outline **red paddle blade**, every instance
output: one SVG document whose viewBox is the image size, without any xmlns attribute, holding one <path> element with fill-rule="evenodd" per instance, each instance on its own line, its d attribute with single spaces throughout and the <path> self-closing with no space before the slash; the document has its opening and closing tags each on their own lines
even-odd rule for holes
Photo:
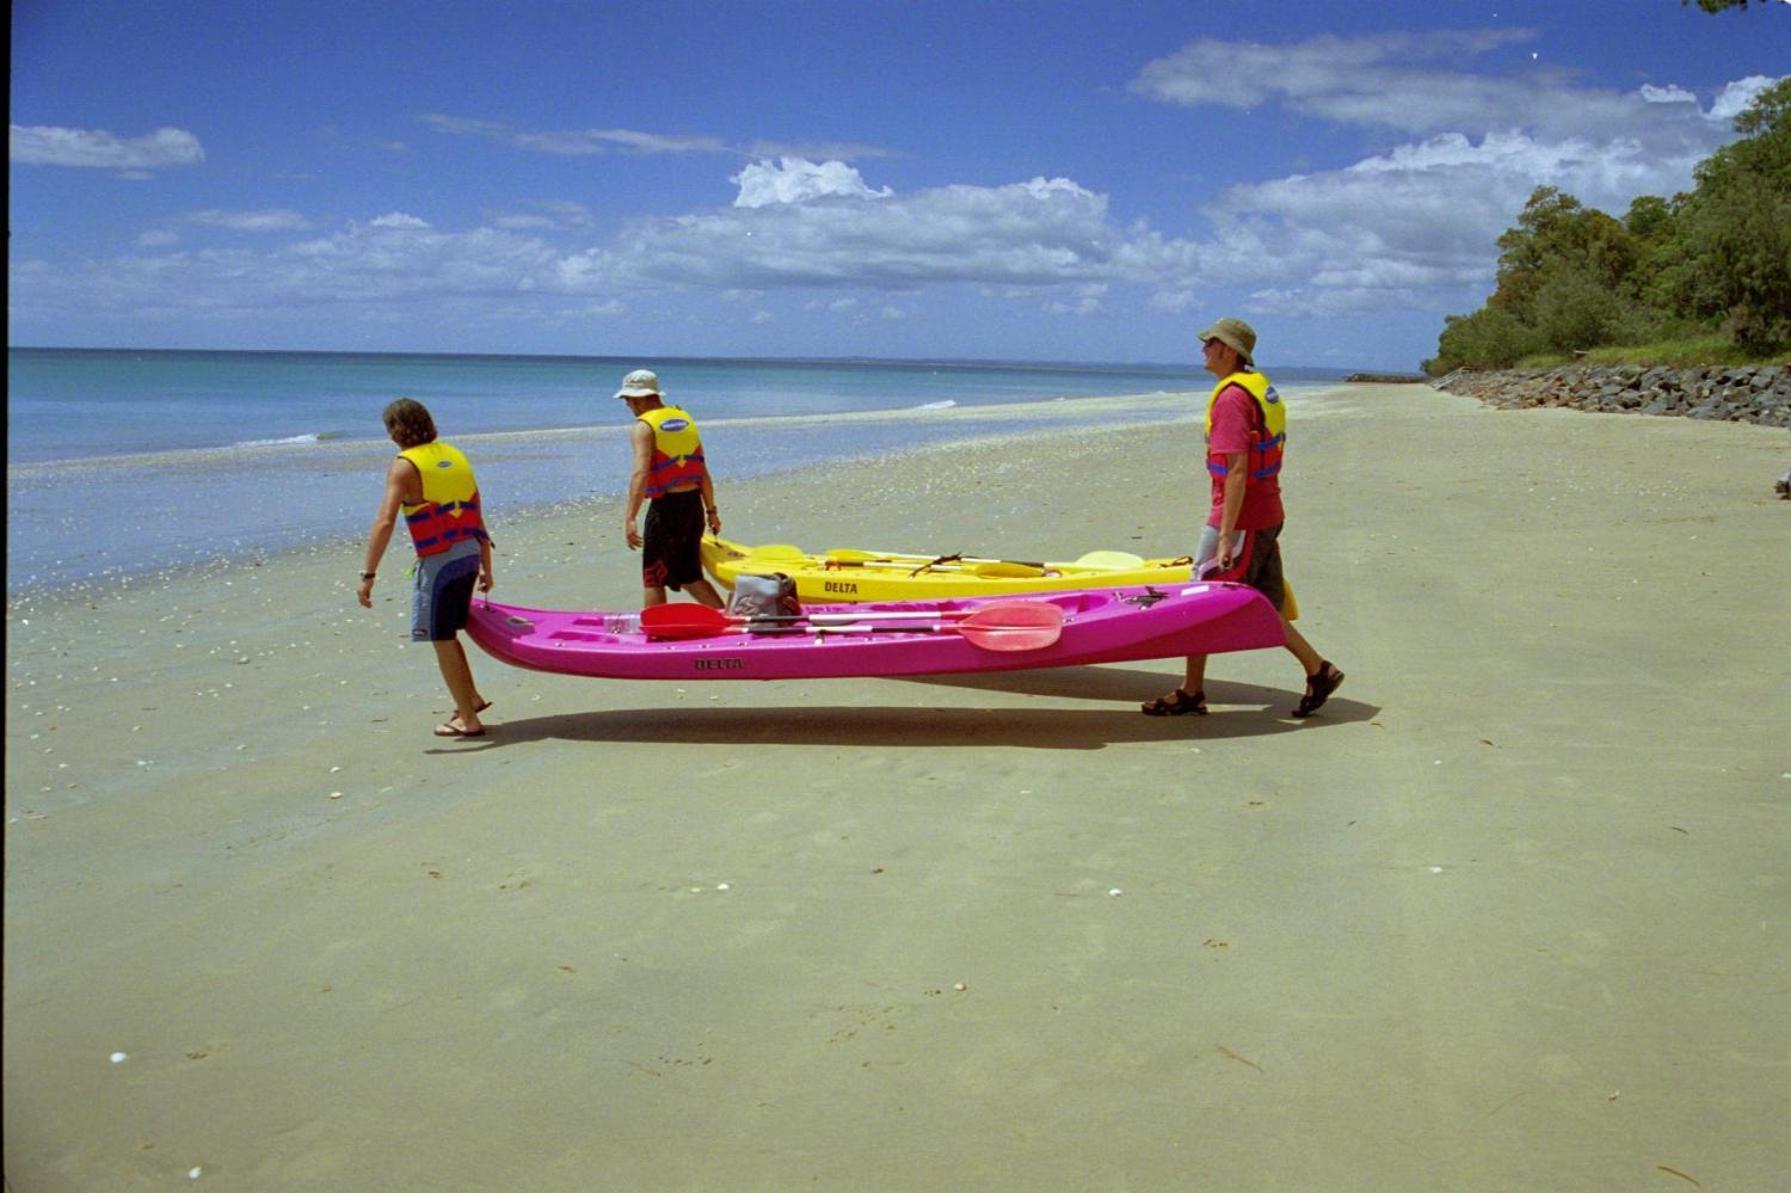
<svg viewBox="0 0 1791 1193">
<path fill-rule="evenodd" d="M 646 607 L 641 612 L 641 627 L 646 636 L 653 639 L 688 639 L 715 636 L 725 633 L 736 624 L 735 620 L 717 610 L 695 603 L 674 603 Z"/>
<path fill-rule="evenodd" d="M 1042 649 L 1056 643 L 1061 637 L 1064 613 L 1060 606 L 1046 602 L 1009 602 L 984 606 L 949 628 L 960 633 L 973 645 L 986 650 L 1008 652 Z"/>
</svg>

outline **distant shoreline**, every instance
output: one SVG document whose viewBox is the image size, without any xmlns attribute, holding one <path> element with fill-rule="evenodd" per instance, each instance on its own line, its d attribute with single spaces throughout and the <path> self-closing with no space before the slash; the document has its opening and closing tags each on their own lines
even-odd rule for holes
<svg viewBox="0 0 1791 1193">
<path fill-rule="evenodd" d="M 560 364 L 583 363 L 623 366 L 645 362 L 650 366 L 675 363 L 843 366 L 854 365 L 900 368 L 950 367 L 960 369 L 1067 371 L 1171 371 L 1198 374 L 1202 369 L 1197 360 L 1159 361 L 1076 360 L 997 358 L 830 356 L 750 356 L 665 354 L 597 355 L 554 353 L 475 353 L 399 350 L 244 348 L 93 347 L 59 345 L 8 345 L 8 352 L 209 357 L 241 355 L 267 357 L 331 357 L 347 359 L 529 361 Z M 1314 379 L 1343 380 L 1348 370 L 1317 366 L 1281 365 L 1279 371 L 1310 375 Z M 1264 366 L 1271 376 L 1279 370 Z"/>
</svg>

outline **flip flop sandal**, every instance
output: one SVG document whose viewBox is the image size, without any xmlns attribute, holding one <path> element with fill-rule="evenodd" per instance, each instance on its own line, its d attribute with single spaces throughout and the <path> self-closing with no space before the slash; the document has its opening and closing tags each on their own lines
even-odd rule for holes
<svg viewBox="0 0 1791 1193">
<path fill-rule="evenodd" d="M 475 738 L 484 736 L 486 731 L 484 727 L 470 731 L 448 722 L 437 726 L 434 731 L 434 736 L 446 738 Z"/>
<path fill-rule="evenodd" d="M 1189 693 L 1179 687 L 1171 693 L 1142 704 L 1141 711 L 1148 716 L 1208 715 L 1204 691 Z"/>
<path fill-rule="evenodd" d="M 1295 717 L 1307 717 L 1323 706 L 1345 679 L 1345 674 L 1328 661 L 1322 661 L 1318 672 L 1308 676 L 1305 693 L 1291 715 Z"/>
</svg>

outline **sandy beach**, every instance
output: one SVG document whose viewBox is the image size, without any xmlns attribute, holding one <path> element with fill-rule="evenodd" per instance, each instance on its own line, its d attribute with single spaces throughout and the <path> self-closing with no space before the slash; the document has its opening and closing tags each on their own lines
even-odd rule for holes
<svg viewBox="0 0 1791 1193">
<path fill-rule="evenodd" d="M 1209 718 L 1145 719 L 1136 705 L 1176 684 L 1180 661 L 971 677 L 671 686 L 599 682 L 508 670 L 474 653 L 493 733 L 477 743 L 433 739 L 447 704 L 428 649 L 409 645 L 401 557 L 389 555 L 372 613 L 354 606 L 358 543 L 10 605 L 7 622 L 4 1163 L 11 1190 L 154 1189 L 188 1181 L 229 1189 L 1655 1189 L 1781 1188 L 1791 1165 L 1791 695 L 1791 505 L 1772 499 L 1791 441 L 1771 428 L 1553 410 L 1503 412 L 1410 384 L 1341 387 L 1291 411 L 1284 545 L 1307 637 L 1350 678 L 1318 718 L 1290 720 L 1301 673 L 1281 650 L 1213 659 Z M 1162 556 L 1190 549 L 1207 506 L 1195 399 L 1167 434 L 1047 432 L 736 484 L 716 460 L 725 534 L 737 540 L 1063 559 L 1100 547 Z M 519 521 L 490 493 L 500 601 L 628 609 L 639 596 L 615 501 Z"/>
</svg>

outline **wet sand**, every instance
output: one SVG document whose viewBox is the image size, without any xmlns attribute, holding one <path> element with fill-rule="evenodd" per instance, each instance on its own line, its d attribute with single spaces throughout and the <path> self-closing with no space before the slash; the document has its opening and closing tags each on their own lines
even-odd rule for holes
<svg viewBox="0 0 1791 1193">
<path fill-rule="evenodd" d="M 1320 717 L 1294 722 L 1299 667 L 1280 650 L 1214 659 L 1209 718 L 1145 719 L 1135 708 L 1178 678 L 1176 660 L 996 676 L 651 686 L 510 671 L 474 653 L 493 732 L 478 743 L 435 740 L 447 705 L 427 649 L 410 646 L 399 557 L 388 556 L 373 613 L 353 605 L 358 545 L 11 604 L 7 626 L 4 1160 L 12 1189 L 166 1188 L 197 1170 L 208 1187 L 424 1189 L 1671 1188 L 1771 1188 L 1791 1169 L 1790 696 L 1791 507 L 1771 497 L 1791 440 L 1769 428 L 1557 411 L 1499 412 L 1419 386 L 1348 386 L 1292 410 L 1285 546 L 1308 637 L 1350 677 Z M 980 442 L 778 480 L 719 483 L 725 534 L 740 540 L 1062 558 L 1100 547 L 1166 555 L 1189 549 L 1206 505 L 1193 420 L 1151 439 L 1131 429 Z M 630 608 L 638 593 L 615 502 L 510 523 L 493 492 L 499 600 Z"/>
</svg>

